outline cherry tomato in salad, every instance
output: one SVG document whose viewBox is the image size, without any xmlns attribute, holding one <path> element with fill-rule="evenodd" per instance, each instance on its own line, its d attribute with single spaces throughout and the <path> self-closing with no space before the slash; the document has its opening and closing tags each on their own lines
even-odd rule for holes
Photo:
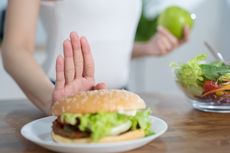
<svg viewBox="0 0 230 153">
<path fill-rule="evenodd" d="M 219 87 L 219 85 L 215 82 L 211 80 L 206 80 L 203 85 L 204 92 L 206 92 L 220 88 Z"/>
</svg>

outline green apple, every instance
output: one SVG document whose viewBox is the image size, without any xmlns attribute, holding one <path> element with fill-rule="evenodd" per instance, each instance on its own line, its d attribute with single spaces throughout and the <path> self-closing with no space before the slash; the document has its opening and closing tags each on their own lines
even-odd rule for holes
<svg viewBox="0 0 230 153">
<path fill-rule="evenodd" d="M 190 29 L 192 29 L 194 21 L 194 14 L 192 14 L 188 11 L 185 9 L 178 6 L 171 6 L 167 8 L 159 15 L 158 20 L 158 25 L 160 25 L 164 27 L 170 31 L 173 35 L 179 39 L 182 39 L 183 37 L 183 30 L 185 25 L 189 26 Z"/>
</svg>

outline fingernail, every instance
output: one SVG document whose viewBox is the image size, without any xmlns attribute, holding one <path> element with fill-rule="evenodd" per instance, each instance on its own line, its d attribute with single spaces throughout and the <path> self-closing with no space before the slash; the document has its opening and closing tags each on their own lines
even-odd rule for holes
<svg viewBox="0 0 230 153">
<path fill-rule="evenodd" d="M 78 36 L 77 32 L 71 32 L 70 35 L 70 37 L 78 37 Z"/>
<path fill-rule="evenodd" d="M 68 43 L 68 39 L 65 39 L 63 43 L 64 44 Z"/>
<path fill-rule="evenodd" d="M 62 63 L 63 56 L 62 55 L 58 55 L 56 59 L 57 63 Z"/>
<path fill-rule="evenodd" d="M 87 40 L 87 39 L 85 36 L 81 36 L 81 40 L 86 42 Z"/>
<path fill-rule="evenodd" d="M 62 58 L 62 55 L 59 54 L 57 57 L 58 58 Z"/>
<path fill-rule="evenodd" d="M 185 25 L 185 29 L 188 30 L 189 30 L 189 26 L 187 25 Z"/>
<path fill-rule="evenodd" d="M 158 30 L 162 30 L 164 28 L 162 26 L 158 26 L 157 29 Z"/>
</svg>

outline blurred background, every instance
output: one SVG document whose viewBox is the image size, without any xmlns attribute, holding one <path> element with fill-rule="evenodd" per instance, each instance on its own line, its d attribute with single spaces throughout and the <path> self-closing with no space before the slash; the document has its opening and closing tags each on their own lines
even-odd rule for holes
<svg viewBox="0 0 230 153">
<path fill-rule="evenodd" d="M 149 34 L 155 33 L 156 23 L 156 19 L 159 13 L 166 7 L 173 4 L 176 4 L 186 8 L 190 11 L 196 14 L 196 20 L 189 42 L 170 54 L 163 57 L 150 57 L 131 61 L 131 69 L 130 74 L 129 89 L 136 92 L 157 92 L 179 94 L 183 94 L 177 87 L 174 81 L 174 77 L 169 65 L 172 61 L 185 62 L 189 59 L 201 53 L 209 54 L 203 42 L 206 41 L 210 43 L 215 49 L 221 52 L 226 60 L 230 60 L 230 28 L 230 0 L 145 0 L 143 7 L 143 14 L 139 24 L 138 30 L 136 36 L 136 40 L 143 40 L 148 39 Z M 24 94 L 20 90 L 15 83 L 3 69 L 2 60 L 0 57 L 0 100 L 5 99 L 12 99 L 25 98 Z M 42 64 L 46 56 L 45 50 L 46 38 L 46 34 L 43 29 L 42 23 L 39 21 L 37 26 L 36 47 L 35 57 L 40 64 Z M 3 35 L 2 31 L 3 27 L 5 11 L 7 4 L 7 0 L 0 0 L 0 35 L 1 41 Z M 213 58 L 210 54 L 210 58 Z"/>
</svg>

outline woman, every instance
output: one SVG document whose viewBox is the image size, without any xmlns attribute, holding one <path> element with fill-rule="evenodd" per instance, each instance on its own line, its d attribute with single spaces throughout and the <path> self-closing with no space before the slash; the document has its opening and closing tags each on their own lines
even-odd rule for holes
<svg viewBox="0 0 230 153">
<path fill-rule="evenodd" d="M 31 101 L 44 112 L 49 113 L 52 103 L 66 96 L 71 96 L 82 90 L 98 89 L 105 88 L 105 83 L 111 88 L 121 88 L 125 86 L 128 80 L 129 64 L 131 58 L 153 55 L 163 55 L 168 53 L 180 45 L 188 38 L 188 29 L 185 27 L 184 40 L 180 42 L 165 29 L 159 26 L 157 33 L 147 42 L 134 43 L 134 38 L 136 29 L 141 12 L 141 0 L 63 0 L 59 1 L 21 0 L 9 0 L 8 3 L 4 39 L 2 49 L 2 55 L 5 69 L 13 78 Z M 47 48 L 48 56 L 46 62 L 45 72 L 41 67 L 34 59 L 33 54 L 35 43 L 36 22 L 39 15 L 39 9 L 44 23 L 45 28 L 48 34 L 48 44 Z M 92 48 L 92 55 L 91 53 L 88 41 L 80 35 L 86 36 L 89 41 Z M 95 59 L 96 72 L 94 80 L 94 63 L 93 56 Z M 56 79 L 55 87 L 51 82 L 50 79 Z M 63 49 L 64 57 L 58 56 Z M 70 31 L 77 31 L 79 35 L 75 33 Z M 62 49 L 62 41 L 66 39 L 63 44 Z M 96 84 L 95 82 L 106 82 Z"/>
</svg>

